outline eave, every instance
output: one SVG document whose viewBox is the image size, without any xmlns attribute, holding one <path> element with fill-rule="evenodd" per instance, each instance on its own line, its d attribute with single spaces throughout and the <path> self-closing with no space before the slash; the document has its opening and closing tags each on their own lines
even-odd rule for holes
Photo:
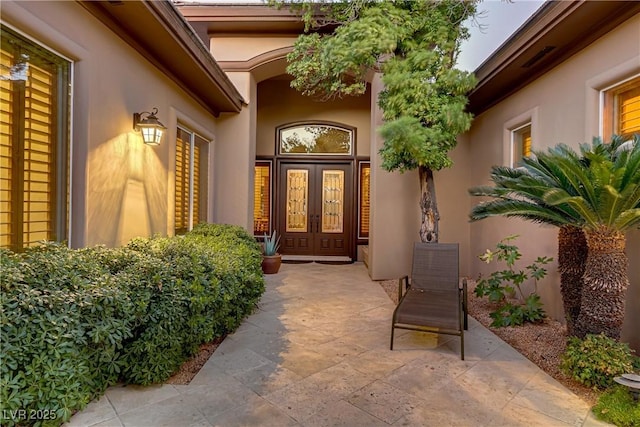
<svg viewBox="0 0 640 427">
<path fill-rule="evenodd" d="M 545 4 L 481 65 L 475 71 L 479 83 L 469 96 L 469 109 L 474 115 L 478 115 L 495 105 L 560 64 L 622 23 L 640 12 L 640 2 L 634 1 L 550 1 Z"/>
<path fill-rule="evenodd" d="M 225 112 L 239 112 L 246 102 L 226 75 L 213 58 L 207 48 L 177 9 L 168 1 L 151 1 L 147 0 L 135 1 L 82 1 L 77 1 L 171 79 L 206 109 L 216 116 Z"/>
<path fill-rule="evenodd" d="M 304 23 L 299 15 L 285 8 L 277 8 L 266 5 L 246 4 L 236 4 L 230 5 L 210 3 L 183 3 L 177 2 L 176 6 L 183 15 L 194 28 L 200 37 L 207 40 L 210 35 L 215 34 L 219 36 L 227 34 L 266 35 L 298 35 L 304 32 Z"/>
</svg>

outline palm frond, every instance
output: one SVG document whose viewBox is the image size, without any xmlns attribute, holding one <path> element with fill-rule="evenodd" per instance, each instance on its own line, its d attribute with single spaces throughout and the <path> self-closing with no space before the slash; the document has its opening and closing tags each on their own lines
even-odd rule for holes
<svg viewBox="0 0 640 427">
<path fill-rule="evenodd" d="M 546 193 L 544 198 L 545 202 L 552 206 L 560 206 L 564 204 L 568 204 L 574 208 L 584 220 L 585 224 L 594 227 L 600 223 L 598 215 L 594 211 L 592 207 L 583 197 L 577 196 L 572 196 L 562 189 L 551 189 Z"/>
<path fill-rule="evenodd" d="M 614 223 L 616 218 L 619 214 L 619 207 L 622 203 L 621 196 L 619 192 L 612 185 L 606 185 L 602 187 L 600 200 L 598 208 L 600 218 L 601 218 L 604 225 L 610 226 Z"/>
<path fill-rule="evenodd" d="M 636 226 L 640 226 L 640 208 L 635 208 L 623 212 L 618 216 L 613 224 L 617 230 L 627 230 L 632 228 Z"/>
<path fill-rule="evenodd" d="M 640 138 L 636 136 L 631 143 L 622 138 L 614 137 L 608 144 L 595 137 L 590 144 L 581 144 L 578 152 L 564 144 L 559 144 L 543 152 L 534 151 L 533 156 L 524 158 L 521 168 L 512 168 L 497 166 L 492 167 L 490 176 L 493 186 L 479 186 L 468 190 L 471 195 L 491 197 L 495 200 L 482 203 L 472 209 L 471 219 L 476 220 L 494 216 L 515 216 L 533 221 L 558 225 L 567 224 L 592 228 L 604 225 L 610 227 L 629 227 L 638 223 L 634 211 L 640 208 Z"/>
<path fill-rule="evenodd" d="M 470 219 L 474 221 L 496 216 L 517 217 L 529 220 L 538 223 L 543 223 L 556 226 L 561 226 L 569 223 L 565 215 L 552 209 L 534 204 L 516 200 L 494 200 L 481 203 L 472 208 Z"/>
</svg>

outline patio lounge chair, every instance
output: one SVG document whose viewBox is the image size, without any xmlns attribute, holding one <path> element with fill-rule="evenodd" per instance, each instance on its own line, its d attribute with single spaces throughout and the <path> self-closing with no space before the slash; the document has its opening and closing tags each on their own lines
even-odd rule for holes
<svg viewBox="0 0 640 427">
<path fill-rule="evenodd" d="M 461 344 L 461 359 L 464 360 L 464 330 L 468 329 L 467 314 L 467 284 L 464 278 L 460 287 L 458 262 L 459 258 L 459 251 L 458 244 L 416 243 L 414 247 L 411 277 L 406 276 L 400 279 L 398 292 L 399 302 L 393 314 L 390 349 L 393 350 L 394 328 L 431 332 L 459 336 Z M 405 290 L 403 295 L 403 282 Z"/>
</svg>

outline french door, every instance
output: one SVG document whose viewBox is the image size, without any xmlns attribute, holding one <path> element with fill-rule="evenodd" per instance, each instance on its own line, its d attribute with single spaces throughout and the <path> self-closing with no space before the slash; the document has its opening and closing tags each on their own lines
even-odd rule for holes
<svg viewBox="0 0 640 427">
<path fill-rule="evenodd" d="M 328 256 L 343 256 L 352 257 L 353 220 L 352 216 L 353 202 L 353 167 L 351 163 L 322 164 L 306 163 L 283 163 L 279 165 L 278 212 L 278 229 L 281 236 L 280 252 L 285 255 Z"/>
</svg>

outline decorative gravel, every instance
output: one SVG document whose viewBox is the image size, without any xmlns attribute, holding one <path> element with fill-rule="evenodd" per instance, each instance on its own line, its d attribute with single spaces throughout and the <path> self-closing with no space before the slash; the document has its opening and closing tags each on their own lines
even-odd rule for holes
<svg viewBox="0 0 640 427">
<path fill-rule="evenodd" d="M 201 345 L 198 352 L 192 358 L 185 362 L 177 372 L 166 381 L 167 384 L 182 385 L 188 385 L 195 376 L 200 370 L 217 348 L 224 338 L 223 337 Z"/>
</svg>

